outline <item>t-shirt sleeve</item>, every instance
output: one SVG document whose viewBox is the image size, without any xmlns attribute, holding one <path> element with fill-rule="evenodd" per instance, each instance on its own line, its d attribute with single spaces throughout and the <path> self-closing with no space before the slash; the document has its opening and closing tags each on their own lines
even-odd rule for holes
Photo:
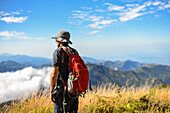
<svg viewBox="0 0 170 113">
<path fill-rule="evenodd" d="M 52 67 L 55 67 L 60 66 L 61 58 L 61 52 L 60 54 L 59 50 L 55 50 L 53 54 L 52 63 Z"/>
</svg>

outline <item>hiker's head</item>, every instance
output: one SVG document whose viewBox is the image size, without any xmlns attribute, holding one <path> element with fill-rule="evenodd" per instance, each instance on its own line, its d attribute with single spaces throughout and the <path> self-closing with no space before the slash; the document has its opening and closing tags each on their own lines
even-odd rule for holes
<svg viewBox="0 0 170 113">
<path fill-rule="evenodd" d="M 68 31 L 64 31 L 62 30 L 58 32 L 56 36 L 57 37 L 52 37 L 52 39 L 55 39 L 57 43 L 58 48 L 61 44 L 63 45 L 66 44 L 68 45 L 68 43 L 72 44 L 72 42 L 70 40 L 70 33 Z M 59 45 L 59 46 L 58 47 L 58 45 Z"/>
</svg>

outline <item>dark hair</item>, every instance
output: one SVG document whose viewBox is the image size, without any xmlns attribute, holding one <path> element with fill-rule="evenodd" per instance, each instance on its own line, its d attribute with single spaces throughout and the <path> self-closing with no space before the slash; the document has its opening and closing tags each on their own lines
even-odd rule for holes
<svg viewBox="0 0 170 113">
<path fill-rule="evenodd" d="M 64 46 L 68 46 L 68 42 L 62 42 L 63 47 Z"/>
<path fill-rule="evenodd" d="M 56 40 L 56 42 L 58 42 L 62 44 L 64 46 L 68 46 L 68 42 L 61 42 Z"/>
</svg>

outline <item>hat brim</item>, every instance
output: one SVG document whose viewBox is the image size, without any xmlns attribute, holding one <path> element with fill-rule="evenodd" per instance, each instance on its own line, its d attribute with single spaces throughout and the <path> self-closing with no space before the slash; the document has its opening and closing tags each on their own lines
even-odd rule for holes
<svg viewBox="0 0 170 113">
<path fill-rule="evenodd" d="M 71 44 L 73 43 L 69 40 L 67 40 L 61 37 L 51 37 L 52 39 L 56 39 L 56 41 L 63 42 L 67 42 Z"/>
</svg>

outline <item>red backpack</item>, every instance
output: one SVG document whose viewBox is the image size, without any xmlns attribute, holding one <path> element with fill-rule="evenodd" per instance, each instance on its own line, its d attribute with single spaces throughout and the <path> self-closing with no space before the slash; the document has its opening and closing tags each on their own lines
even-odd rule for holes
<svg viewBox="0 0 170 113">
<path fill-rule="evenodd" d="M 69 92 L 70 93 L 77 93 L 79 94 L 86 91 L 88 89 L 89 73 L 87 67 L 81 57 L 77 54 L 76 55 L 72 54 L 72 50 L 69 49 L 71 48 L 62 47 L 63 50 L 68 54 L 69 58 L 69 74 L 68 79 L 64 84 L 64 90 Z"/>
</svg>

